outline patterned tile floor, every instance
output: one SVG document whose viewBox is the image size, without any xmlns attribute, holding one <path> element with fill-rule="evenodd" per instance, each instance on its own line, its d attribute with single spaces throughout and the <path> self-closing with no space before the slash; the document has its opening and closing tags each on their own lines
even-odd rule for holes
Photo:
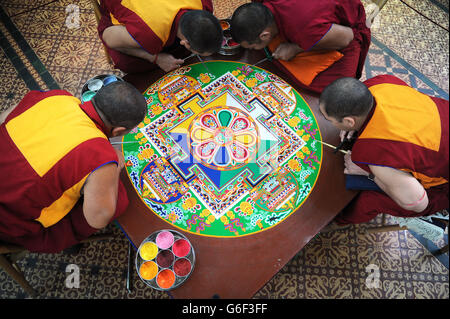
<svg viewBox="0 0 450 319">
<path fill-rule="evenodd" d="M 435 0 L 418 1 L 410 0 L 389 0 L 379 14 L 372 28 L 373 41 L 369 58 L 366 62 L 366 69 L 365 76 L 369 78 L 381 73 L 388 73 L 397 75 L 413 86 L 428 94 L 432 94 L 448 99 L 449 81 L 448 67 L 449 63 L 449 37 L 448 0 L 439 1 Z M 362 0 L 365 5 L 369 4 L 370 0 Z"/>
<path fill-rule="evenodd" d="M 367 224 L 355 225 L 343 231 L 318 235 L 257 293 L 253 298 L 369 298 L 412 299 L 449 298 L 448 253 L 438 260 L 408 231 L 393 232 L 368 235 L 365 231 L 367 227 L 380 224 L 380 217 Z M 28 90 L 63 88 L 77 96 L 84 82 L 94 75 L 121 71 L 112 70 L 106 59 L 95 29 L 96 21 L 88 0 L 1 0 L 0 7 L 0 112 L 17 103 Z M 422 92 L 448 99 L 449 41 L 448 24 L 449 0 L 389 0 L 372 27 L 372 42 L 362 79 L 385 73 L 394 74 Z M 145 286 L 133 272 L 133 293 L 127 293 L 125 286 L 128 244 L 126 238 L 113 224 L 105 229 L 115 234 L 115 240 L 88 244 L 76 255 L 61 254 L 29 254 L 18 263 L 25 269 L 25 276 L 39 292 L 41 298 L 73 298 L 88 299 L 111 298 L 171 298 L 168 294 L 159 292 Z M 24 298 L 28 297 L 4 271 L 0 271 L 0 298 Z M 235 8 L 247 0 L 214 0 L 216 15 L 221 18 L 230 16 Z M 79 289 L 70 289 L 65 286 L 67 264 L 79 264 L 81 281 Z M 368 265 L 375 265 L 380 271 L 379 288 L 367 288 Z M 80 21 L 79 28 L 67 28 L 66 19 L 77 12 L 69 10 L 71 3 L 77 5 Z M 370 5 L 370 0 L 362 0 L 365 6 Z M 430 244 L 442 246 L 444 241 Z"/>
</svg>

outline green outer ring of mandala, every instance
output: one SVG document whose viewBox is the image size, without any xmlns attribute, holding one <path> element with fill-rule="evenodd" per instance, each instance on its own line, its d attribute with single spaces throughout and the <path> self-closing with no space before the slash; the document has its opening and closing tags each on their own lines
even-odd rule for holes
<svg viewBox="0 0 450 319">
<path fill-rule="evenodd" d="M 160 218 L 177 228 L 195 234 L 214 237 L 234 238 L 254 234 L 275 226 L 284 221 L 304 203 L 313 189 L 320 173 L 323 152 L 322 148 L 320 131 L 313 113 L 302 96 L 279 77 L 263 69 L 243 63 L 226 61 L 209 61 L 204 64 L 199 63 L 186 66 L 167 74 L 148 88 L 144 93 L 148 106 L 148 113 L 142 123 L 123 138 L 124 143 L 122 147 L 128 176 L 142 201 Z M 203 111 L 225 105 L 239 108 L 252 116 L 253 121 L 259 123 L 257 155 L 248 164 L 235 170 L 214 170 L 204 166 L 189 153 L 193 150 L 188 149 L 189 128 L 193 119 Z M 223 149 L 216 152 L 218 165 L 230 158 L 230 154 Z M 160 103 L 160 97 L 165 97 L 166 104 Z M 279 107 L 280 99 L 284 101 L 283 108 Z M 201 143 L 210 143 L 207 137 Z M 233 126 L 237 131 L 243 127 Z M 182 102 L 173 99 L 176 95 Z"/>
</svg>

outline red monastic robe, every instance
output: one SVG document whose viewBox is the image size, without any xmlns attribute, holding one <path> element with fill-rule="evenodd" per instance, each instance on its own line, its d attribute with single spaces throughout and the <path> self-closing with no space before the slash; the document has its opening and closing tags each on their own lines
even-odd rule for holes
<svg viewBox="0 0 450 319">
<path fill-rule="evenodd" d="M 298 44 L 307 54 L 307 59 L 311 60 L 311 54 L 318 53 L 310 50 L 321 40 L 331 28 L 332 24 L 338 24 L 352 28 L 355 37 L 347 47 L 339 51 L 343 56 L 334 51 L 322 58 L 329 60 L 324 63 L 317 62 L 316 72 L 311 83 L 310 77 L 306 76 L 306 82 L 301 73 L 305 68 L 301 68 L 297 76 L 295 71 L 279 61 L 273 61 L 289 75 L 292 81 L 302 88 L 319 94 L 328 84 L 341 77 L 351 77 L 360 78 L 371 40 L 370 29 L 366 27 L 366 17 L 364 8 L 360 0 L 317 0 L 313 1 L 283 0 L 253 0 L 253 2 L 261 2 L 269 8 L 274 15 L 281 37 L 285 41 Z M 310 60 L 305 63 L 310 64 Z"/>
<path fill-rule="evenodd" d="M 212 0 L 110 0 L 106 1 L 102 0 L 100 4 L 102 12 L 102 17 L 98 26 L 98 31 L 101 39 L 104 30 L 108 27 L 115 25 L 124 25 L 131 36 L 143 49 L 153 55 L 174 44 L 176 39 L 176 35 L 180 18 L 188 10 L 205 10 L 213 12 Z M 107 47 L 103 40 L 102 40 L 116 67 L 126 73 L 137 73 L 147 71 L 155 68 L 155 65 L 146 60 L 125 54 Z"/>
<path fill-rule="evenodd" d="M 105 134 L 106 128 L 90 101 L 84 104 L 64 90 L 54 90 L 46 92 L 32 91 L 25 96 L 0 127 L 0 187 L 0 240 L 21 245 L 31 251 L 42 252 L 58 252 L 79 242 L 97 231 L 88 224 L 83 213 L 82 187 L 92 171 L 108 163 L 118 163 L 117 155 Z M 119 187 L 116 217 L 125 211 L 128 204 L 128 198 L 124 187 L 120 182 Z"/>
<path fill-rule="evenodd" d="M 372 191 L 362 191 L 354 201 L 337 217 L 336 221 L 341 224 L 367 222 L 382 213 L 403 217 L 412 217 L 430 215 L 449 207 L 448 187 L 449 173 L 449 102 L 439 98 L 431 97 L 417 91 L 393 76 L 384 75 L 375 77 L 364 82 L 368 87 L 374 97 L 376 104 L 360 131 L 357 139 L 352 149 L 352 161 L 365 170 L 370 172 L 369 165 L 385 166 L 409 172 L 422 184 L 426 191 L 429 199 L 429 204 L 425 211 L 418 213 L 406 210 L 397 205 L 392 199 L 383 193 Z"/>
</svg>

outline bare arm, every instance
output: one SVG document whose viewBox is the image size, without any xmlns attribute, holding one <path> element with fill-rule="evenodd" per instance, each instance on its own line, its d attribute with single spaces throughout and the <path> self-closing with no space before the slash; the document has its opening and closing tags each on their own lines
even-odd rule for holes
<svg viewBox="0 0 450 319">
<path fill-rule="evenodd" d="M 103 39 L 109 48 L 110 48 L 129 55 L 144 59 L 152 63 L 156 63 L 160 68 L 167 72 L 177 68 L 184 62 L 184 60 L 175 58 L 171 55 L 166 53 L 160 53 L 156 55 L 152 55 L 141 47 L 128 32 L 125 26 L 119 25 L 111 26 L 105 29 L 103 33 Z"/>
<path fill-rule="evenodd" d="M 309 50 L 337 50 L 345 48 L 353 39 L 353 31 L 351 28 L 340 25 L 334 24 L 332 26 L 325 36 Z M 295 57 L 299 53 L 305 51 L 298 45 L 295 43 L 285 42 L 280 44 L 274 52 L 273 55 L 274 58 L 284 60 L 289 60 Z"/>
<path fill-rule="evenodd" d="M 406 210 L 417 212 L 421 212 L 425 210 L 428 205 L 428 199 L 427 194 L 424 188 L 415 177 L 406 172 L 388 167 L 376 166 L 369 165 L 369 167 L 375 176 L 374 180 L 381 189 L 388 195 L 401 207 Z"/>
<path fill-rule="evenodd" d="M 406 172 L 389 167 L 369 165 L 370 170 L 375 176 L 374 181 L 388 196 L 404 209 L 416 212 L 422 212 L 428 205 L 428 199 L 426 191 L 416 178 Z M 345 165 L 344 174 L 348 174 L 368 176 L 370 174 L 352 162 L 351 157 L 351 152 L 349 151 L 344 157 Z"/>
<path fill-rule="evenodd" d="M 155 56 L 142 49 L 138 43 L 134 40 L 128 32 L 124 25 L 117 25 L 106 28 L 103 33 L 103 39 L 107 45 L 110 48 L 121 52 L 130 55 L 145 59 L 151 62 L 154 62 Z"/>
<path fill-rule="evenodd" d="M 100 167 L 89 176 L 83 190 L 84 191 L 83 212 L 87 222 L 92 228 L 100 229 L 108 225 L 115 213 L 117 201 L 119 177 L 120 170 L 114 162 Z"/>
<path fill-rule="evenodd" d="M 320 41 L 315 44 L 311 50 L 324 50 L 322 49 L 331 50 L 337 50 L 342 49 L 348 46 L 354 37 L 353 30 L 349 27 L 344 26 L 336 24 L 332 24 L 332 26 L 328 32 L 324 36 Z"/>
</svg>

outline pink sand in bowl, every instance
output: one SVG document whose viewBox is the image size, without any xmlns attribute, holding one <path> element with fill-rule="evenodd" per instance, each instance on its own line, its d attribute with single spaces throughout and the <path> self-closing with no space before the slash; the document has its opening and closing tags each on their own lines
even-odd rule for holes
<svg viewBox="0 0 450 319">
<path fill-rule="evenodd" d="M 161 249 L 167 249 L 171 247 L 174 241 L 174 237 L 172 233 L 168 231 L 163 231 L 158 234 L 155 241 L 156 241 L 157 246 Z"/>
</svg>

